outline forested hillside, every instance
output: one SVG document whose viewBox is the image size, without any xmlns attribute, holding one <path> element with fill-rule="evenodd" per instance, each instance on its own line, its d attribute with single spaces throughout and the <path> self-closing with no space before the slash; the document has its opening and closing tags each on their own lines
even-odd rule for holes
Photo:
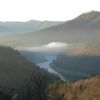
<svg viewBox="0 0 100 100">
<path fill-rule="evenodd" d="M 59 79 L 54 75 L 50 74 L 47 72 L 41 69 L 37 66 L 34 64 L 32 64 L 23 57 L 16 51 L 15 51 L 8 47 L 0 47 L 0 100 L 13 100 L 10 98 L 16 98 L 18 100 L 44 100 L 44 90 L 48 84 L 53 82 L 57 79 Z"/>
<path fill-rule="evenodd" d="M 74 80 L 81 79 L 81 78 L 93 75 L 97 75 L 100 74 L 100 66 L 99 68 L 100 64 L 100 42 L 91 42 L 87 43 L 83 43 L 71 44 L 70 46 L 66 47 L 66 51 L 65 49 L 64 52 L 62 54 L 58 55 L 57 59 L 53 61 L 53 63 L 51 65 L 52 69 L 53 68 L 60 73 L 61 73 L 64 78 L 67 78 L 65 79 L 69 81 Z"/>
</svg>

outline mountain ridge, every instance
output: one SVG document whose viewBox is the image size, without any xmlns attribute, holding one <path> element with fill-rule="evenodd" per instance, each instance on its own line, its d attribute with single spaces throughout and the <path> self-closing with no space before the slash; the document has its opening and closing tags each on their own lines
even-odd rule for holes
<svg viewBox="0 0 100 100">
<path fill-rule="evenodd" d="M 40 42 L 40 43 L 44 42 L 42 43 L 48 43 L 54 41 L 65 42 L 69 43 L 78 42 L 93 41 L 99 39 L 100 39 L 100 12 L 93 11 L 91 12 L 87 12 L 89 13 L 82 14 L 72 20 L 66 21 L 65 23 L 50 27 L 37 32 L 30 33 L 26 34 L 27 39 L 29 36 L 31 40 L 31 37 L 34 41 L 34 43 Z M 87 17 L 88 16 L 90 17 Z M 35 40 L 36 39 L 38 40 Z"/>
<path fill-rule="evenodd" d="M 4 32 L 7 33 L 5 32 L 10 33 L 14 33 L 12 34 L 16 33 L 20 33 L 35 32 L 41 30 L 48 27 L 55 26 L 55 25 L 63 23 L 64 22 L 58 21 L 46 21 L 32 20 L 28 20 L 30 21 L 23 22 L 17 21 L 19 22 L 15 21 L 1 22 L 0 23 L 0 32 Z"/>
<path fill-rule="evenodd" d="M 57 42 L 73 43 L 82 42 L 86 42 L 98 40 L 100 39 L 100 12 L 92 11 L 91 12 L 85 13 L 80 15 L 72 20 L 67 21 L 61 24 L 53 26 L 40 30 L 37 31 L 39 32 L 29 32 L 25 34 L 21 34 L 11 35 L 10 36 L 8 35 L 5 37 L 3 37 L 5 41 L 6 37 L 9 41 L 12 38 L 19 42 L 23 43 L 22 44 L 31 46 L 34 45 L 41 45 L 56 41 Z M 90 17 L 87 17 L 88 16 Z"/>
</svg>

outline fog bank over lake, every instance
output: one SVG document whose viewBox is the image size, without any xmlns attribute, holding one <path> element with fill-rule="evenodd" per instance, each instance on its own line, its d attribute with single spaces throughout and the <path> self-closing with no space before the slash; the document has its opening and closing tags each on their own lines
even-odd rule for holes
<svg viewBox="0 0 100 100">
<path fill-rule="evenodd" d="M 64 47 L 65 49 L 68 45 L 68 44 L 60 42 L 52 42 L 50 43 L 38 46 L 30 47 L 18 47 L 16 48 L 20 51 L 25 51 L 38 52 L 50 53 L 54 53 L 53 54 L 62 52 L 63 49 L 64 51 Z"/>
<path fill-rule="evenodd" d="M 50 65 L 52 62 L 52 61 L 56 59 L 57 55 L 63 51 L 68 45 L 69 44 L 58 42 L 50 42 L 52 43 L 45 44 L 41 46 L 33 47 L 21 47 L 16 49 L 19 50 L 20 53 L 33 63 L 36 63 L 37 65 L 51 73 L 53 73 L 58 75 L 62 78 L 61 79 L 65 80 L 64 79 L 60 74 L 50 67 Z"/>
</svg>

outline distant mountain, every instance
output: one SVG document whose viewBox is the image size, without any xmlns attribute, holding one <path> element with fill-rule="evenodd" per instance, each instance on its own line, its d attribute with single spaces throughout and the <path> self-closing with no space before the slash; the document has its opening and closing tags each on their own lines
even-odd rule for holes
<svg viewBox="0 0 100 100">
<path fill-rule="evenodd" d="M 99 39 L 100 39 L 100 12 L 94 11 L 90 11 L 92 12 L 85 13 L 79 16 L 72 20 L 70 20 L 62 24 L 50 27 L 42 30 L 38 32 L 32 33 L 29 34 L 29 33 L 24 36 L 19 37 L 19 38 L 23 38 L 23 40 L 25 39 L 30 41 L 30 44 L 33 40 L 34 44 L 42 44 L 46 43 L 59 41 L 60 42 L 68 42 L 66 43 L 80 42 L 93 41 Z"/>
<path fill-rule="evenodd" d="M 62 23 L 64 22 L 56 21 L 44 21 L 30 20 L 31 21 L 23 22 L 0 22 L 0 33 L 3 34 L 8 34 L 6 33 L 10 34 L 9 33 L 15 34 L 13 33 L 21 33 L 34 32 L 38 31 L 42 29 L 57 25 Z"/>
<path fill-rule="evenodd" d="M 74 80 L 81 79 L 81 78 L 93 75 L 100 75 L 100 66 L 99 68 L 100 64 L 100 42 L 91 42 L 89 43 L 83 43 L 71 44 L 70 46 L 66 47 L 65 51 L 59 55 L 58 56 L 56 60 L 55 60 L 51 63 L 51 67 L 53 68 L 62 75 L 65 79 L 69 81 Z"/>
<path fill-rule="evenodd" d="M 59 25 L 57 24 L 53 26 L 48 27 L 45 27 L 45 29 L 40 30 L 37 32 L 28 32 L 25 34 L 21 34 L 9 35 L 2 37 L 0 37 L 0 41 L 3 40 L 4 44 L 7 40 L 9 43 L 9 40 L 13 39 L 14 41 L 18 41 L 18 43 L 20 43 L 26 46 L 31 46 L 45 44 L 53 42 L 62 42 L 69 43 L 82 42 L 86 42 L 98 40 L 100 39 L 100 12 L 95 11 L 91 11 L 91 12 L 84 13 L 77 17 L 72 20 L 71 20 L 61 23 L 61 21 Z M 39 28 L 38 25 L 35 27 Z M 32 21 L 28 22 L 28 23 L 32 23 L 30 22 Z M 43 26 L 43 25 L 42 23 L 41 26 Z M 46 25 L 47 26 L 47 24 L 44 25 L 44 26 Z M 12 44 L 11 41 L 10 44 Z"/>
<path fill-rule="evenodd" d="M 73 82 L 68 83 L 61 81 L 59 81 L 55 83 L 52 85 L 48 86 L 47 91 L 46 89 L 46 93 L 48 97 L 49 98 L 51 99 L 49 100 L 54 100 L 52 99 L 57 100 L 99 100 L 100 98 L 100 94 L 99 96 L 100 92 L 100 88 L 99 90 L 100 86 L 100 76 L 93 76 L 95 77 L 91 77 L 84 79 L 83 79 Z"/>
</svg>

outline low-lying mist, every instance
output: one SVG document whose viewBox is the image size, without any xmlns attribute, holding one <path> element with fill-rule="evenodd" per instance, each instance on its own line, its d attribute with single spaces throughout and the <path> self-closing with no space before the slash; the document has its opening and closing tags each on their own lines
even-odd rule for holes
<svg viewBox="0 0 100 100">
<path fill-rule="evenodd" d="M 57 54 L 63 51 L 68 45 L 67 43 L 57 42 L 52 42 L 50 43 L 38 46 L 32 47 L 22 47 L 16 48 L 20 51 L 24 51 L 37 52 L 46 53 Z"/>
</svg>

